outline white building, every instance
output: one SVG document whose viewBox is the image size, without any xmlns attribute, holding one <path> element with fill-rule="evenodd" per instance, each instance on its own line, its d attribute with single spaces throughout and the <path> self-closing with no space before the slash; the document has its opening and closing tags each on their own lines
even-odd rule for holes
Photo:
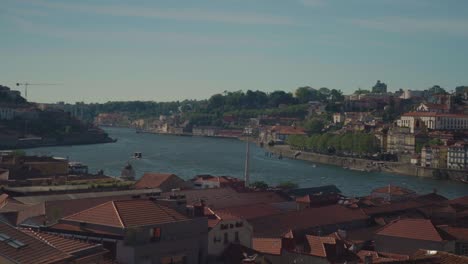
<svg viewBox="0 0 468 264">
<path fill-rule="evenodd" d="M 400 98 L 403 99 L 420 98 L 424 96 L 424 91 L 413 90 L 406 90 L 401 94 Z"/>
<path fill-rule="evenodd" d="M 230 244 L 239 244 L 249 248 L 252 248 L 253 227 L 246 221 L 240 218 L 227 214 L 222 214 L 215 212 L 208 208 L 205 209 L 205 214 L 208 218 L 208 225 L 209 229 L 208 236 L 208 256 L 220 256 Z"/>
<path fill-rule="evenodd" d="M 424 122 L 424 126 L 432 130 L 463 130 L 468 129 L 468 115 L 458 114 L 450 114 L 430 112 L 409 112 L 402 115 L 400 119 L 396 122 L 399 127 L 406 127 L 410 128 L 411 133 L 414 133 L 415 129 L 421 128 Z"/>
<path fill-rule="evenodd" d="M 341 113 L 334 113 L 333 116 L 333 122 L 336 123 L 340 123 L 344 122 L 345 116 Z"/>
<path fill-rule="evenodd" d="M 4 107 L 0 107 L 0 120 L 12 120 L 14 118 L 15 114 L 15 112 L 13 108 Z"/>
<path fill-rule="evenodd" d="M 450 169 L 455 169 L 464 170 L 468 169 L 468 144 L 464 142 L 460 142 L 448 147 L 447 158 L 447 167 Z"/>
</svg>

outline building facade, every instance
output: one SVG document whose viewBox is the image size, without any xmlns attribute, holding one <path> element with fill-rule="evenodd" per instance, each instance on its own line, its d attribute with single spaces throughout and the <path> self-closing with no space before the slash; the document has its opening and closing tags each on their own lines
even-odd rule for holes
<svg viewBox="0 0 468 264">
<path fill-rule="evenodd" d="M 421 166 L 423 167 L 442 168 L 446 168 L 447 166 L 447 156 L 448 148 L 445 146 L 429 146 L 427 145 L 422 148 L 421 153 Z"/>
<path fill-rule="evenodd" d="M 468 169 L 468 144 L 464 142 L 458 142 L 453 145 L 448 147 L 447 158 L 447 167 L 450 169 L 464 170 Z"/>
<path fill-rule="evenodd" d="M 410 128 L 411 133 L 413 133 L 420 128 L 425 127 L 431 130 L 464 130 L 468 129 L 468 115 L 460 114 L 448 114 L 432 112 L 410 112 L 402 115 L 400 119 L 396 122 L 399 127 L 406 127 Z"/>
</svg>

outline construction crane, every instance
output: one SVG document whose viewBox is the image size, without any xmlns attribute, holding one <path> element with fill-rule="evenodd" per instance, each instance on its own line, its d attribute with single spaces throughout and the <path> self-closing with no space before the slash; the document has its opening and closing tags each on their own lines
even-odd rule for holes
<svg viewBox="0 0 468 264">
<path fill-rule="evenodd" d="M 24 91 L 25 99 L 27 99 L 27 96 L 28 86 L 33 85 L 47 86 L 52 85 L 58 85 L 60 84 L 50 83 L 32 83 L 24 82 L 22 83 L 16 83 L 16 86 L 24 86 L 25 90 Z"/>
</svg>

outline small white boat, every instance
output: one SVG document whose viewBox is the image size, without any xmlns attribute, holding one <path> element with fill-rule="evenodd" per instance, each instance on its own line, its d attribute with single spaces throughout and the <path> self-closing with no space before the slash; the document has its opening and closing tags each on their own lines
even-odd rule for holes
<svg viewBox="0 0 468 264">
<path fill-rule="evenodd" d="M 133 157 L 136 159 L 141 159 L 142 157 L 142 153 L 140 152 L 135 152 Z"/>
<path fill-rule="evenodd" d="M 316 168 L 318 166 L 315 164 L 310 165 L 313 167 L 311 168 Z"/>
</svg>

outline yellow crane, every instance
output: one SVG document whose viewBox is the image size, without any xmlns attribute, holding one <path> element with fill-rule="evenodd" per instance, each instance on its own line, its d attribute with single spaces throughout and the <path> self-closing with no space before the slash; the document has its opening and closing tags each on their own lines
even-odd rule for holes
<svg viewBox="0 0 468 264">
<path fill-rule="evenodd" d="M 27 96 L 28 86 L 32 85 L 37 86 L 35 85 L 42 86 L 58 85 L 60 84 L 52 83 L 34 83 L 25 82 L 21 83 L 16 83 L 16 86 L 24 86 L 25 90 L 24 91 L 25 99 L 27 99 Z"/>
</svg>

